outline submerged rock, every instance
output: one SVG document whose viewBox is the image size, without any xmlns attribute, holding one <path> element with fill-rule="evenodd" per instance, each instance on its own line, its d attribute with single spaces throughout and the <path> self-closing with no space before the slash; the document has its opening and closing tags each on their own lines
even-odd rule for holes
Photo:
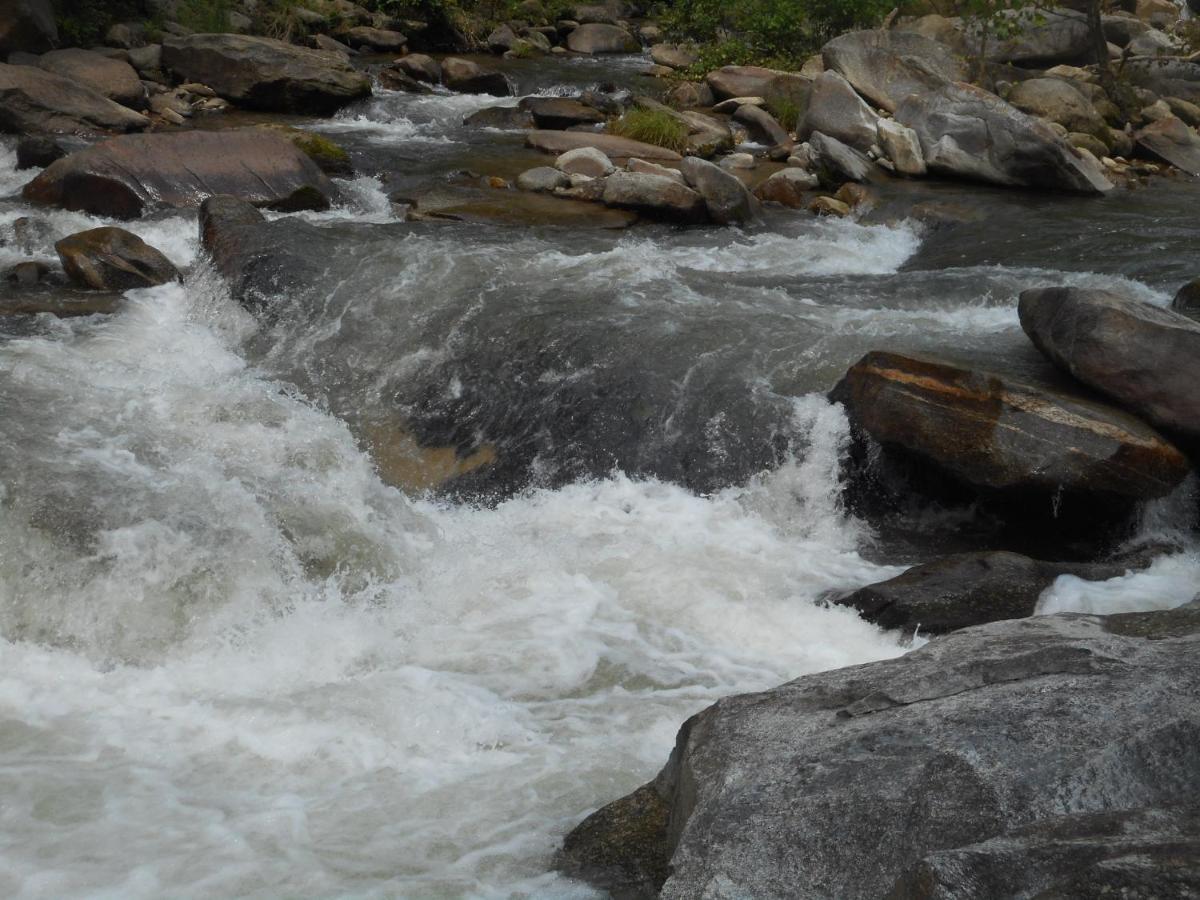
<svg viewBox="0 0 1200 900">
<path fill-rule="evenodd" d="M 122 291 L 159 285 L 179 278 L 179 271 L 161 252 L 144 242 L 140 237 L 122 229 L 113 227 L 101 227 L 72 235 L 57 242 L 55 248 L 66 272 L 73 282 L 89 289 L 112 291 Z"/>
<path fill-rule="evenodd" d="M 1023 113 L 997 97 L 973 86 L 956 82 L 929 93 L 909 95 L 897 108 L 895 119 L 915 131 L 920 140 L 926 164 L 931 172 L 1005 185 L 1046 188 L 1089 194 L 1101 194 L 1113 188 L 1095 159 L 1070 146 L 1043 123 Z"/>
<path fill-rule="evenodd" d="M 371 93 L 370 81 L 366 76 L 354 70 L 344 58 L 336 54 L 304 48 L 269 38 L 230 34 L 195 34 L 184 37 L 168 37 L 162 44 L 162 64 L 183 80 L 208 85 L 221 97 L 250 109 L 308 114 L 328 114 Z"/>
<path fill-rule="evenodd" d="M 232 194 L 257 205 L 285 211 L 328 208 L 336 189 L 317 165 L 290 141 L 265 129 L 252 129 L 218 132 L 199 131 L 121 136 L 70 155 L 48 167 L 24 188 L 23 195 L 29 201 L 119 218 L 133 218 L 153 209 L 197 207 L 209 195 Z"/>
<path fill-rule="evenodd" d="M 1019 305 L 1020 324 L 1032 341 L 1053 363 L 1088 386 L 1098 390 L 1150 422 L 1193 441 L 1200 439 L 1200 394 L 1195 390 L 1200 378 L 1200 324 L 1180 313 L 1104 291 L 1075 288 L 1053 288 L 1022 292 Z"/>
<path fill-rule="evenodd" d="M 1100 581 L 1121 576 L 1135 568 L 1144 568 L 1149 559 L 1097 563 L 1046 562 L 1004 550 L 956 554 L 914 567 L 892 579 L 865 587 L 837 600 L 837 604 L 854 608 L 867 620 L 886 628 L 919 629 L 922 633 L 939 634 L 999 620 L 1023 618 L 1033 615 L 1041 594 L 1061 575 L 1071 575 L 1087 580 Z"/>
<path fill-rule="evenodd" d="M 29 66 L 0 64 L 0 131 L 30 134 L 45 133 L 72 133 L 125 132 L 143 129 L 151 123 L 146 117 L 113 101 L 73 79 Z"/>
<path fill-rule="evenodd" d="M 895 448 L 975 488 L 993 491 L 1017 491 L 1052 496 L 1060 492 L 1140 501 L 1167 495 L 1183 480 L 1191 469 L 1182 453 L 1153 429 L 1125 412 L 1081 396 L 934 359 L 874 351 L 853 366 L 831 394 L 833 401 L 844 403 L 853 426 L 888 448 Z"/>
<path fill-rule="evenodd" d="M 1200 876 L 1195 809 L 1200 801 L 1200 726 L 1194 700 L 1200 681 L 1200 610 L 1110 617 L 1054 616 L 986 625 L 951 634 L 897 659 L 807 676 L 766 692 L 725 698 L 685 723 L 667 765 L 652 783 L 587 818 L 565 841 L 564 868 L 625 896 L 651 896 L 660 883 L 662 898 L 731 897 L 868 900 L 889 897 L 1103 896 L 1104 885 L 1129 884 L 1129 872 L 1144 874 L 1156 885 L 1196 884 Z M 1125 867 L 1098 865 L 1097 836 L 1119 823 L 1144 823 L 1124 834 L 1136 854 Z M 989 858 L 1002 864 L 1004 844 L 1021 864 L 990 878 Z M 1152 873 L 1146 860 L 1162 859 L 1167 868 Z M 996 887 L 1029 884 L 1029 894 Z M 1069 884 L 1065 894 L 1036 890 Z M 1188 896 L 1142 892 L 1129 896 Z"/>
</svg>

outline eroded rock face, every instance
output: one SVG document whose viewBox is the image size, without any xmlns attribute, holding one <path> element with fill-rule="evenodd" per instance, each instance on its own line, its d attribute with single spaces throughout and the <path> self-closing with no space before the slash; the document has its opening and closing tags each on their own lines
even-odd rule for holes
<svg viewBox="0 0 1200 900">
<path fill-rule="evenodd" d="M 369 78 L 355 70 L 339 55 L 300 47 L 268 38 L 229 34 L 197 34 L 184 37 L 170 37 L 162 44 L 162 63 L 184 81 L 206 84 L 220 96 L 246 108 L 268 111 L 316 114 L 328 114 L 371 93 Z"/>
<path fill-rule="evenodd" d="M 872 900 L 882 897 L 1100 896 L 1095 878 L 1095 841 L 1069 846 L 1053 837 L 1103 834 L 1090 815 L 1133 821 L 1144 815 L 1178 824 L 1138 829 L 1143 846 L 1195 884 L 1200 868 L 1195 854 L 1170 855 L 1169 846 L 1182 831 L 1192 847 L 1198 831 L 1193 811 L 1200 800 L 1200 727 L 1195 698 L 1200 685 L 1200 608 L 1110 617 L 1054 616 L 985 625 L 948 635 L 898 659 L 808 676 L 766 692 L 726 698 L 684 723 L 668 764 L 650 785 L 591 816 L 566 839 L 565 867 L 628 896 L 649 896 L 662 876 L 662 898 L 732 897 Z M 1019 866 L 996 880 L 963 878 L 970 871 L 986 873 L 1002 838 L 1025 848 L 1016 858 L 1036 862 L 1034 846 L 1055 846 L 1056 865 Z M 1063 883 L 1076 875 L 1080 893 L 1011 893 L 994 885 Z M 950 865 L 956 855 L 968 865 L 965 872 Z M 637 853 L 623 849 L 635 833 Z M 936 877 L 913 880 L 920 868 Z M 941 893 L 940 872 L 951 880 Z"/>
<path fill-rule="evenodd" d="M 113 101 L 75 80 L 30 66 L 0 64 L 0 131 L 19 133 L 69 133 L 92 134 L 104 132 L 125 132 L 139 130 L 149 125 L 149 119 Z"/>
<path fill-rule="evenodd" d="M 328 208 L 336 189 L 316 164 L 288 140 L 264 128 L 217 132 L 198 131 L 124 136 L 101 143 L 54 162 L 24 188 L 23 195 L 29 201 L 118 218 L 134 218 L 154 209 L 195 207 L 211 195 L 232 194 L 259 206 L 287 211 Z"/>
<path fill-rule="evenodd" d="M 1036 386 L 990 372 L 969 369 L 930 358 L 874 351 L 852 367 L 830 396 L 844 404 L 853 426 L 885 446 L 901 450 L 972 487 L 992 491 L 1017 491 L 1052 496 L 1059 492 L 1134 500 L 1151 499 L 1169 494 L 1189 473 L 1189 465 L 1180 451 L 1147 424 L 1122 411 L 1080 396 Z"/>
<path fill-rule="evenodd" d="M 1075 288 L 1053 288 L 1022 292 L 1019 305 L 1020 323 L 1033 342 L 1053 363 L 1087 385 L 1103 393 L 1146 420 L 1192 441 L 1200 439 L 1200 394 L 1196 389 L 1200 375 L 1200 324 L 1180 313 L 1104 291 Z"/>
<path fill-rule="evenodd" d="M 159 285 L 180 278 L 177 269 L 161 252 L 130 232 L 114 227 L 101 227 L 72 235 L 57 242 L 55 248 L 68 276 L 78 285 L 95 290 L 122 291 Z"/>
<path fill-rule="evenodd" d="M 38 60 L 38 67 L 85 85 L 111 100 L 127 107 L 141 109 L 146 106 L 145 91 L 134 68 L 123 60 L 111 58 L 86 50 L 71 48 L 44 53 Z"/>
<path fill-rule="evenodd" d="M 1045 188 L 1088 194 L 1101 194 L 1113 188 L 1094 158 L 1084 155 L 1057 136 L 1049 127 L 986 91 L 959 82 L 924 94 L 909 95 L 897 108 L 895 119 L 917 132 L 928 169 L 935 173 L 1005 185 Z"/>
<path fill-rule="evenodd" d="M 911 94 L 935 89 L 947 82 L 965 80 L 966 73 L 963 63 L 946 46 L 915 32 L 880 30 L 869 30 L 843 34 L 822 47 L 822 58 L 826 69 L 838 73 L 875 106 L 893 113 L 899 104 Z"/>
</svg>

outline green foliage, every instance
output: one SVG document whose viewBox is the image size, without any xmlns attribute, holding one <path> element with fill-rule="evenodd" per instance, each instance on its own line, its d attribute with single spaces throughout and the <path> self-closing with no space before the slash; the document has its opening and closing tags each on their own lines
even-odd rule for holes
<svg viewBox="0 0 1200 900">
<path fill-rule="evenodd" d="M 229 15 L 233 7 L 232 0 L 182 0 L 177 7 L 175 20 L 184 27 L 200 33 L 221 33 L 229 30 Z"/>
<path fill-rule="evenodd" d="M 623 137 L 681 152 L 687 148 L 688 130 L 687 125 L 664 110 L 633 107 L 609 126 L 611 132 Z"/>
<path fill-rule="evenodd" d="M 781 95 L 767 97 L 766 108 L 787 131 L 792 132 L 797 130 L 804 111 L 793 97 Z"/>
</svg>

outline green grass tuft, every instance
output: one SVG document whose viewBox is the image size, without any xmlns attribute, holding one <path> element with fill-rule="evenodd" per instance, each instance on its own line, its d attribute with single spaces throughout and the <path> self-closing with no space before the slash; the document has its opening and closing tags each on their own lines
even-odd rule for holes
<svg viewBox="0 0 1200 900">
<path fill-rule="evenodd" d="M 629 110 L 610 126 L 610 131 L 620 136 L 676 151 L 682 153 L 687 147 L 689 132 L 685 123 L 663 111 L 636 107 Z"/>
</svg>

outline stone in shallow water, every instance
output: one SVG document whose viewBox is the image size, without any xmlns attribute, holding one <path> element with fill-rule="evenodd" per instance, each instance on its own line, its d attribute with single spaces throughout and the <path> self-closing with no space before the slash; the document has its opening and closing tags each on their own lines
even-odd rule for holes
<svg viewBox="0 0 1200 900">
<path fill-rule="evenodd" d="M 175 267 L 160 251 L 144 242 L 140 237 L 122 229 L 113 227 L 101 227 L 72 235 L 57 242 L 55 248 L 68 276 L 78 285 L 95 290 L 118 291 L 155 286 L 179 279 L 179 273 Z"/>
</svg>

